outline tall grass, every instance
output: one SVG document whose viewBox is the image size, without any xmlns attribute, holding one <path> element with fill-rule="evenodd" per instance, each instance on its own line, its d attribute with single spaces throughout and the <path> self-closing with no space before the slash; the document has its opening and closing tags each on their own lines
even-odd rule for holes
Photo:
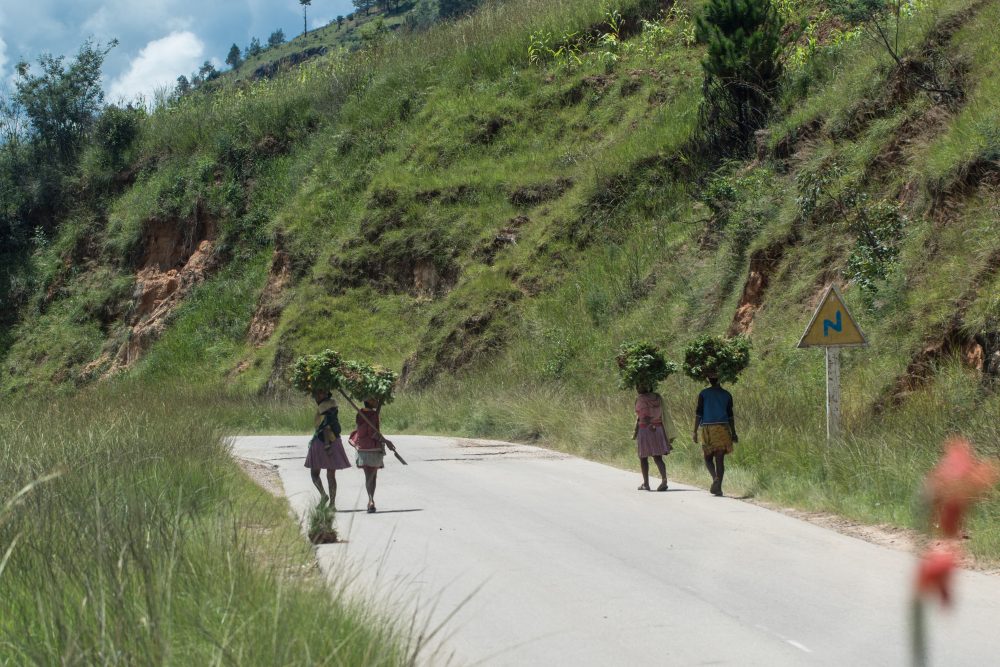
<svg viewBox="0 0 1000 667">
<path fill-rule="evenodd" d="M 218 424 L 225 421 L 226 402 L 179 392 L 144 389 L 133 383 L 42 403 L 5 405 L 0 413 L 0 652 L 10 664 L 209 665 L 213 664 L 268 665 L 392 665 L 412 662 L 414 648 L 393 623 L 346 601 L 314 574 L 310 553 L 282 501 L 272 498 L 243 476 L 229 456 Z"/>
</svg>

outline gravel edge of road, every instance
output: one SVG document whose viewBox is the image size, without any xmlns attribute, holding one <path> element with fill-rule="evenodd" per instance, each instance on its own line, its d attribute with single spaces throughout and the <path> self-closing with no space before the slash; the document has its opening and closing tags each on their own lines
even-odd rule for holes
<svg viewBox="0 0 1000 667">
<path fill-rule="evenodd" d="M 259 461 L 245 458 L 233 455 L 233 458 L 245 474 L 256 484 L 275 497 L 284 498 L 286 494 L 276 466 Z"/>
</svg>

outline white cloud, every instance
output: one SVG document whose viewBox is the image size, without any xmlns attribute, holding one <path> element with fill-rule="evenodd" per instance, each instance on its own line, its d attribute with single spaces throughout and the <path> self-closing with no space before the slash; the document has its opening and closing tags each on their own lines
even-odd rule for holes
<svg viewBox="0 0 1000 667">
<path fill-rule="evenodd" d="M 132 100 L 140 96 L 149 100 L 158 89 L 174 86 L 178 77 L 196 70 L 204 59 L 205 44 L 190 30 L 172 33 L 160 39 L 149 42 L 131 62 L 127 70 L 112 82 L 109 88 L 109 99 L 113 101 Z"/>
<path fill-rule="evenodd" d="M 83 32 L 103 40 L 126 37 L 139 33 L 148 32 L 150 26 L 157 26 L 158 30 L 180 31 L 189 29 L 193 23 L 193 18 L 185 12 L 197 3 L 189 2 L 177 2 L 173 0 L 144 0 L 140 11 L 136 11 L 134 0 L 101 0 L 100 5 L 82 24 Z"/>
</svg>

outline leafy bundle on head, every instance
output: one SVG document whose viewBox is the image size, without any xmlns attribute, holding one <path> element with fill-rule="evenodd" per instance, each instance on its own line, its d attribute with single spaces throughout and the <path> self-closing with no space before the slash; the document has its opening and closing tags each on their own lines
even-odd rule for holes
<svg viewBox="0 0 1000 667">
<path fill-rule="evenodd" d="M 360 402 L 372 397 L 382 405 L 390 403 L 394 398 L 393 393 L 398 377 L 395 372 L 384 367 L 360 361 L 349 361 L 344 364 L 343 372 L 345 379 L 344 388 L 351 397 Z"/>
<path fill-rule="evenodd" d="M 291 383 L 293 387 L 303 392 L 328 391 L 332 393 L 344 387 L 346 380 L 344 373 L 344 361 L 340 354 L 328 349 L 317 354 L 300 356 L 294 363 L 291 378 Z"/>
<path fill-rule="evenodd" d="M 712 377 L 717 377 L 723 384 L 736 382 L 740 373 L 747 368 L 750 362 L 750 340 L 744 336 L 729 338 L 718 336 L 702 335 L 690 343 L 685 350 L 685 355 L 683 367 L 686 374 L 694 380 L 705 381 Z"/>
<path fill-rule="evenodd" d="M 647 342 L 629 342 L 622 345 L 616 358 L 616 362 L 620 373 L 620 389 L 645 389 L 649 391 L 655 390 L 658 383 L 677 371 L 677 364 L 667 361 L 657 346 Z"/>
</svg>

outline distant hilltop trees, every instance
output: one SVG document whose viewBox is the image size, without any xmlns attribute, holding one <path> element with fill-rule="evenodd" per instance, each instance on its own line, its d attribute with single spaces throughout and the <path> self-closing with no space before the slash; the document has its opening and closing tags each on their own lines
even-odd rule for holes
<svg viewBox="0 0 1000 667">
<path fill-rule="evenodd" d="M 475 10 L 483 0 L 417 0 L 406 14 L 402 28 L 409 31 L 426 29 L 439 19 L 459 18 Z M 272 32 L 264 44 L 259 37 L 252 37 L 249 43 L 242 48 L 236 43 L 232 44 L 224 61 L 231 70 L 240 70 L 245 63 L 270 49 L 288 43 L 283 29 L 279 28 Z M 329 23 L 335 23 L 339 32 L 346 21 L 349 25 L 364 16 L 370 16 L 373 10 L 385 13 L 395 11 L 406 5 L 405 0 L 351 0 L 356 12 L 338 16 Z M 174 92 L 175 96 L 180 96 L 218 78 L 222 74 L 211 61 L 205 61 L 198 71 L 191 74 L 178 77 Z M 389 29 L 383 23 L 362 35 L 362 42 L 371 42 Z M 303 34 L 308 34 L 308 10 L 313 0 L 298 0 L 303 10 Z"/>
</svg>

